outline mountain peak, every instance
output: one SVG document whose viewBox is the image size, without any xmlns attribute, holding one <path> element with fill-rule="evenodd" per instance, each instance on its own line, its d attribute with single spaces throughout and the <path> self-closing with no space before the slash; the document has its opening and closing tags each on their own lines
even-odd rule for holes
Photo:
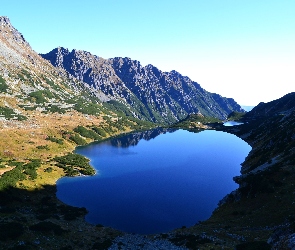
<svg viewBox="0 0 295 250">
<path fill-rule="evenodd" d="M 0 25 L 2 26 L 7 25 L 11 25 L 10 20 L 8 17 L 4 16 L 0 16 Z"/>
<path fill-rule="evenodd" d="M 63 48 L 58 48 L 46 54 L 40 55 L 45 59 L 49 60 L 53 65 L 62 69 L 72 76 L 87 84 L 97 91 L 102 91 L 109 99 L 117 101 L 126 105 L 124 112 L 129 115 L 133 115 L 141 119 L 146 119 L 159 122 L 172 123 L 184 118 L 189 114 L 202 112 L 203 115 L 217 117 L 224 120 L 233 110 L 240 112 L 241 108 L 234 100 L 211 94 L 203 89 L 200 85 L 187 77 L 174 70 L 170 72 L 163 72 L 151 64 L 149 64 L 143 67 L 139 61 L 126 57 L 117 57 L 109 59 L 101 59 L 85 51 L 75 50 L 69 53 L 56 53 Z"/>
<path fill-rule="evenodd" d="M 13 26 L 10 22 L 9 18 L 5 16 L 0 16 L 0 41 L 1 39 L 3 43 L 5 43 L 7 47 L 12 48 L 20 52 L 25 49 L 27 49 L 31 50 L 31 48 L 29 44 L 25 39 L 21 33 L 16 29 Z"/>
</svg>

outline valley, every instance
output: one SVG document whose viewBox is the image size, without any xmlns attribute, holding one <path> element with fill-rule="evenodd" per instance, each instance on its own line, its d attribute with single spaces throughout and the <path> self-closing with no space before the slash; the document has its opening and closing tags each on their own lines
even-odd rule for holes
<svg viewBox="0 0 295 250">
<path fill-rule="evenodd" d="M 268 103 L 261 103 L 245 114 L 240 106 L 233 99 L 207 92 L 197 83 L 175 71 L 163 72 L 151 65 L 141 66 L 139 62 L 128 58 L 103 59 L 84 51 L 70 51 L 60 47 L 45 55 L 40 55 L 34 51 L 21 33 L 14 28 L 7 17 L 0 17 L 0 175 L 0 249 L 106 249 L 112 246 L 123 249 L 133 244 L 134 249 L 154 244 L 160 249 L 161 245 L 174 249 L 294 249 L 295 211 L 294 199 L 295 151 L 295 113 L 294 92 Z M 72 153 L 77 146 L 103 140 L 133 131 L 144 131 L 158 127 L 168 127 L 192 130 L 209 129 L 235 134 L 251 145 L 252 150 L 242 164 L 241 175 L 234 178 L 240 187 L 220 201 L 219 206 L 208 220 L 199 222 L 194 227 L 182 228 L 163 234 L 140 236 L 132 235 L 99 225 L 93 226 L 85 222 L 86 209 L 67 206 L 56 198 L 56 181 L 64 176 L 94 175 L 94 171 L 86 158 Z M 233 112 L 245 124 L 226 128 L 220 121 L 225 120 Z"/>
</svg>

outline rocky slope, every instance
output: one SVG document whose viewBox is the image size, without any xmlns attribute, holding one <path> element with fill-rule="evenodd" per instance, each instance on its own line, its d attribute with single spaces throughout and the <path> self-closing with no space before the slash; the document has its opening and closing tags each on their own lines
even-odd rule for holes
<svg viewBox="0 0 295 250">
<path fill-rule="evenodd" d="M 58 159 L 73 158 L 71 153 L 77 145 L 89 143 L 94 140 L 100 140 L 124 132 L 150 128 L 153 124 L 122 116 L 102 105 L 100 101 L 104 96 L 101 92 L 93 90 L 75 78 L 68 77 L 67 73 L 57 69 L 35 52 L 24 38 L 11 24 L 7 17 L 0 17 L 0 129 L 1 133 L 0 148 L 0 249 L 92 249 L 97 249 L 110 244 L 110 240 L 121 234 L 112 229 L 92 226 L 84 221 L 85 209 L 74 208 L 61 203 L 55 196 L 56 189 L 55 182 L 63 176 L 82 174 L 81 163 L 86 161 L 78 157 L 73 165 L 58 163 Z M 88 166 L 89 174 L 94 170 Z"/>
<path fill-rule="evenodd" d="M 123 104 L 129 108 L 119 107 L 126 113 L 131 113 L 139 118 L 157 122 L 172 123 L 184 118 L 189 114 L 201 112 L 204 115 L 225 119 L 230 112 L 234 111 L 242 111 L 241 107 L 231 98 L 224 98 L 217 94 L 210 93 L 205 90 L 197 83 L 175 71 L 167 72 L 163 72 L 152 65 L 142 66 L 138 61 L 127 58 L 122 58 L 118 57 L 110 59 L 105 59 L 93 55 L 88 52 L 79 50 L 74 50 L 70 51 L 64 48 L 59 47 L 46 54 L 40 56 L 50 61 L 54 66 L 66 71 L 72 76 L 86 83 L 95 89 L 101 91 L 111 100 L 115 100 Z"/>
<path fill-rule="evenodd" d="M 252 149 L 242 164 L 241 175 L 233 178 L 239 184 L 239 188 L 220 201 L 219 206 L 208 220 L 201 222 L 190 228 L 179 229 L 165 236 L 176 244 L 188 246 L 192 249 L 294 249 L 295 243 L 295 206 L 294 199 L 295 189 L 294 185 L 295 175 L 295 107 L 294 99 L 295 93 L 290 93 L 279 99 L 268 103 L 261 103 L 251 111 L 245 114 L 243 119 L 244 124 L 239 126 L 227 127 L 219 123 L 212 123 L 202 119 L 199 115 L 193 115 L 176 125 L 188 129 L 199 129 L 200 124 L 206 124 L 212 128 L 237 135 L 251 145 Z"/>
<path fill-rule="evenodd" d="M 223 127 L 215 123 L 217 129 L 236 134 L 250 144 L 253 149 L 243 164 L 241 176 L 234 178 L 240 186 L 238 190 L 225 198 L 209 220 L 199 223 L 192 227 L 154 236 L 123 235 L 124 233 L 100 226 L 92 226 L 84 222 L 85 209 L 69 207 L 57 200 L 55 196 L 55 181 L 66 174 L 65 166 L 58 165 L 54 157 L 70 152 L 80 143 L 85 143 L 130 130 L 147 128 L 150 124 L 123 116 L 115 112 L 120 109 L 140 117 L 156 117 L 153 108 L 149 108 L 143 100 L 149 103 L 157 103 L 158 98 L 164 98 L 165 106 L 178 101 L 174 94 L 188 101 L 177 115 L 187 114 L 194 100 L 184 94 L 187 88 L 215 100 L 222 98 L 198 88 L 197 84 L 175 72 L 161 72 L 150 65 L 143 67 L 137 62 L 126 58 L 117 58 L 106 60 L 88 54 L 87 58 L 92 58 L 94 68 L 96 60 L 102 60 L 101 65 L 104 71 L 98 70 L 101 81 L 108 79 L 109 86 L 106 92 L 99 83 L 93 80 L 93 86 L 85 83 L 83 77 L 88 74 L 75 75 L 76 70 L 70 73 L 61 68 L 57 69 L 31 49 L 30 45 L 24 38 L 11 24 L 8 18 L 0 16 L 0 127 L 1 131 L 0 154 L 0 249 L 105 249 L 109 247 L 113 249 L 186 249 L 294 249 L 295 243 L 294 185 L 295 169 L 295 130 L 294 92 L 270 103 L 259 105 L 245 116 L 245 124 L 235 127 Z M 196 128 L 201 122 L 209 122 L 196 111 L 203 111 L 199 107 L 183 123 Z M 136 85 L 142 86 L 148 92 L 158 88 L 154 97 L 139 99 L 144 95 Z M 140 137 L 147 139 L 156 135 L 148 133 L 129 138 L 128 143 L 136 143 Z M 79 69 L 86 63 L 77 61 L 76 69 Z M 130 107 L 125 109 L 119 105 L 126 102 Z M 180 94 L 176 91 L 181 85 L 184 91 Z M 153 74 L 145 77 L 143 72 Z M 133 100 L 135 107 L 130 106 Z M 149 85 L 143 86 L 146 81 Z"/>
<path fill-rule="evenodd" d="M 211 221 L 222 221 L 229 220 L 236 216 L 235 225 L 245 225 L 243 227 L 256 228 L 256 236 L 265 234 L 264 238 L 272 247 L 272 249 L 294 249 L 295 245 L 295 210 L 294 197 L 295 189 L 294 185 L 295 173 L 295 93 L 289 93 L 281 98 L 268 103 L 261 103 L 243 117 L 244 124 L 234 127 L 224 127 L 222 130 L 238 135 L 253 147 L 250 153 L 242 164 L 241 175 L 233 178 L 239 185 L 238 189 L 226 197 L 220 204 L 224 204 L 212 215 Z M 221 216 L 225 219 L 220 220 Z M 261 240 L 264 237 L 259 236 Z"/>
<path fill-rule="evenodd" d="M 276 100 L 266 103 L 260 103 L 244 116 L 245 121 L 252 120 L 257 120 L 267 118 L 274 116 L 287 114 L 295 110 L 295 93 L 290 93 Z"/>
<path fill-rule="evenodd" d="M 89 87 L 83 84 L 76 79 L 67 77 L 66 72 L 58 71 L 46 60 L 45 60 L 35 52 L 24 38 L 11 24 L 7 17 L 0 17 L 0 85 L 2 106 L 15 109 L 16 113 L 23 113 L 28 110 L 36 109 L 45 111 L 56 110 L 63 112 L 69 109 L 78 109 L 77 103 L 93 101 L 101 106 L 98 97 L 104 96 L 102 92 L 90 90 Z M 6 102 L 3 103 L 4 97 L 6 95 Z"/>
</svg>

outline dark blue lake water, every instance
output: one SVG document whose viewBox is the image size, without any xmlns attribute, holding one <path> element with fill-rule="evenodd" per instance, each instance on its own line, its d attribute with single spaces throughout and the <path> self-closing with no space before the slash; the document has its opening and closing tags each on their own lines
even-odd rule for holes
<svg viewBox="0 0 295 250">
<path fill-rule="evenodd" d="M 232 177 L 240 174 L 240 165 L 248 154 L 251 148 L 246 142 L 231 134 L 214 131 L 204 131 L 197 133 L 180 130 L 175 131 L 156 130 L 132 134 L 100 143 L 93 143 L 84 147 L 77 148 L 76 152 L 91 159 L 91 164 L 97 171 L 97 175 L 90 177 L 61 178 L 57 183 L 57 197 L 64 202 L 73 206 L 86 207 L 89 212 L 86 216 L 86 221 L 95 224 L 101 224 L 132 233 L 147 234 L 164 232 L 184 226 L 191 226 L 201 220 L 206 220 L 217 206 L 218 201 L 237 187 Z"/>
</svg>

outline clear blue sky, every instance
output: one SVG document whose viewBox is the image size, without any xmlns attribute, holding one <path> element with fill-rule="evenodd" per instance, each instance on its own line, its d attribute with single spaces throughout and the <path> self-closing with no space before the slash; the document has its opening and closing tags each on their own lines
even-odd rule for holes
<svg viewBox="0 0 295 250">
<path fill-rule="evenodd" d="M 262 101 L 266 102 L 280 97 L 295 90 L 295 0 L 147 0 L 52 0 L 48 1 L 38 0 L 10 0 L 1 2 L 0 15 L 9 17 L 13 25 L 22 33 L 33 49 L 40 53 L 46 53 L 56 47 L 61 46 L 71 49 L 85 50 L 104 58 L 109 58 L 117 56 L 128 57 L 140 61 L 142 65 L 151 64 L 164 71 L 175 70 L 197 82 L 208 91 L 215 92 L 227 97 L 233 97 L 240 105 L 255 105 Z"/>
</svg>

